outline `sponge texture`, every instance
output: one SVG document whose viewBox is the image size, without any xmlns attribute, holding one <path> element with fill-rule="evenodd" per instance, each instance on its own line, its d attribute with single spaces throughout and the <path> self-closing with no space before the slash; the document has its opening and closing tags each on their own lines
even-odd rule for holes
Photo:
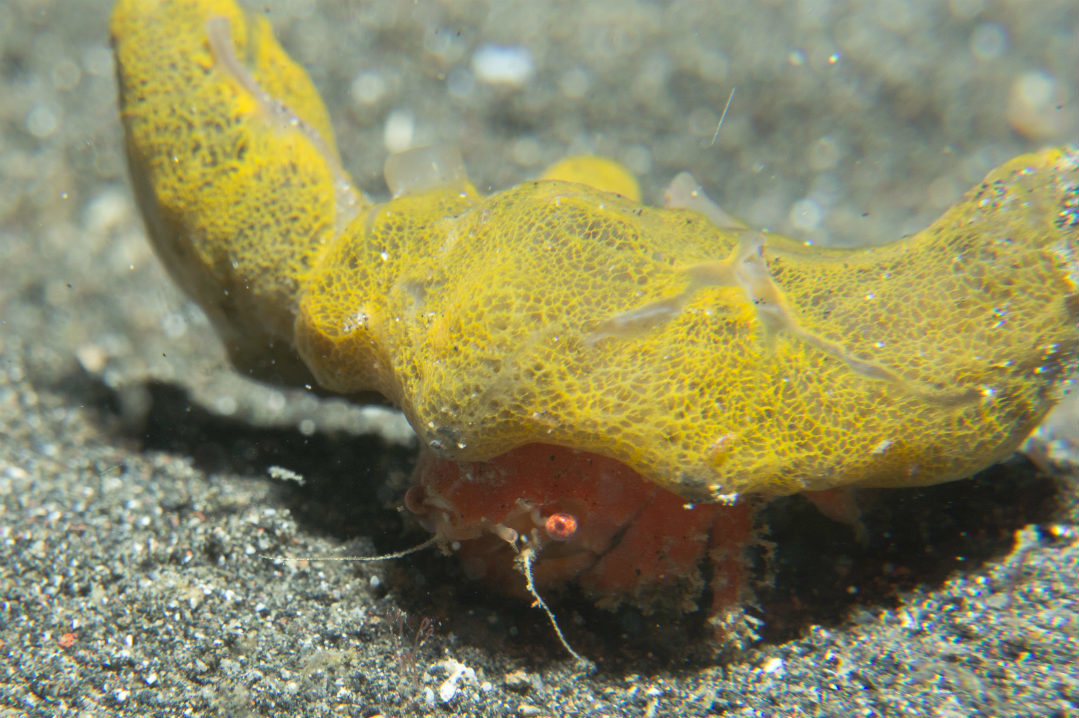
<svg viewBox="0 0 1079 718">
<path fill-rule="evenodd" d="M 305 285 L 297 331 L 301 352 L 321 382 L 342 393 L 375 388 L 402 405 L 427 445 L 443 457 L 478 461 L 534 441 L 573 447 L 618 459 L 673 492 L 697 500 L 744 492 L 778 494 L 848 485 L 918 485 L 964 476 L 1013 451 L 1059 397 L 1079 351 L 1075 267 L 1078 224 L 1063 208 L 1076 201 L 1076 153 L 1052 152 L 1018 158 L 995 172 L 928 230 L 883 247 L 850 251 L 819 250 L 771 235 L 723 233 L 695 211 L 651 209 L 579 184 L 535 181 L 489 197 L 435 192 L 390 202 L 332 245 Z"/>
</svg>

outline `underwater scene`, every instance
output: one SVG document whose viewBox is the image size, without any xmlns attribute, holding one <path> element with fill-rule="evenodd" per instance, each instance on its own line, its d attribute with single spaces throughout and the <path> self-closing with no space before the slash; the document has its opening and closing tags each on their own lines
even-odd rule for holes
<svg viewBox="0 0 1079 718">
<path fill-rule="evenodd" d="M 0 389 L 0 706 L 16 715 L 566 716 L 1070 715 L 1079 711 L 1079 526 L 1079 9 L 1073 2 L 891 1 L 547 3 L 166 0 L 66 3 L 19 0 L 0 8 L 3 53 Z"/>
</svg>

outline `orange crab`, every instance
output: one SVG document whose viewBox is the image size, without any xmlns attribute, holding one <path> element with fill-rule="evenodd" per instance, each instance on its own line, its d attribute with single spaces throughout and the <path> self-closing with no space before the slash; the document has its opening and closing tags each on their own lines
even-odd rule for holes
<svg viewBox="0 0 1079 718">
<path fill-rule="evenodd" d="M 581 659 L 564 637 L 556 620 L 540 592 L 575 582 L 602 607 L 614 608 L 624 600 L 647 611 L 695 611 L 700 597 L 710 594 L 713 623 L 724 632 L 733 630 L 747 593 L 743 551 L 752 538 L 752 515 L 748 504 L 693 504 L 649 482 L 622 463 L 599 455 L 553 445 L 529 444 L 484 462 L 456 462 L 424 453 L 416 469 L 413 485 L 405 495 L 405 505 L 442 544 L 456 553 L 467 575 L 512 594 L 530 596 L 546 611 L 560 640 L 570 653 Z"/>
<path fill-rule="evenodd" d="M 551 445 L 529 444 L 485 462 L 455 462 L 424 454 L 416 471 L 415 482 L 404 502 L 424 527 L 455 548 L 469 577 L 491 581 L 511 592 L 524 593 L 519 571 L 514 569 L 514 556 L 526 548 L 536 553 L 532 570 L 537 589 L 577 582 L 602 605 L 612 606 L 625 599 L 645 608 L 676 602 L 674 608 L 693 611 L 705 587 L 699 567 L 707 557 L 716 567 L 710 587 L 714 610 L 738 604 L 743 586 L 742 549 L 751 532 L 750 511 L 745 503 L 730 506 L 716 503 L 695 505 L 647 481 L 620 462 L 591 453 Z"/>
</svg>

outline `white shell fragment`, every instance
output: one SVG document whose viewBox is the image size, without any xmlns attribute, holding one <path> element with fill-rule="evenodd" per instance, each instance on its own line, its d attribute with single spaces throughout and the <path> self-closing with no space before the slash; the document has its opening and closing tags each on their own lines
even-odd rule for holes
<svg viewBox="0 0 1079 718">
<path fill-rule="evenodd" d="M 526 47 L 518 45 L 507 45 L 484 44 L 477 49 L 473 56 L 471 64 L 473 72 L 480 81 L 492 85 L 519 87 L 525 84 L 534 73 L 535 67 L 530 50 Z"/>
</svg>

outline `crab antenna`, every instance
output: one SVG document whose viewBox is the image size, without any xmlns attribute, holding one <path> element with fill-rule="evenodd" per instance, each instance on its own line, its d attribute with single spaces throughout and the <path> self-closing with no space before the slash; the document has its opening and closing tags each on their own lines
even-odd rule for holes
<svg viewBox="0 0 1079 718">
<path fill-rule="evenodd" d="M 418 552 L 435 544 L 438 536 L 434 535 L 423 542 L 415 546 L 397 552 L 373 556 L 306 556 L 294 557 L 279 555 L 259 555 L 260 558 L 288 563 L 304 561 L 339 561 L 372 562 L 397 559 Z"/>
<path fill-rule="evenodd" d="M 523 549 L 517 558 L 517 562 L 526 580 L 526 589 L 534 599 L 534 606 L 540 607 L 546 614 L 558 639 L 567 652 L 572 655 L 579 664 L 590 669 L 594 667 L 594 663 L 584 657 L 572 648 L 565 637 L 554 614 L 539 593 L 535 586 L 532 567 L 536 556 L 536 548 L 530 545 Z"/>
</svg>

